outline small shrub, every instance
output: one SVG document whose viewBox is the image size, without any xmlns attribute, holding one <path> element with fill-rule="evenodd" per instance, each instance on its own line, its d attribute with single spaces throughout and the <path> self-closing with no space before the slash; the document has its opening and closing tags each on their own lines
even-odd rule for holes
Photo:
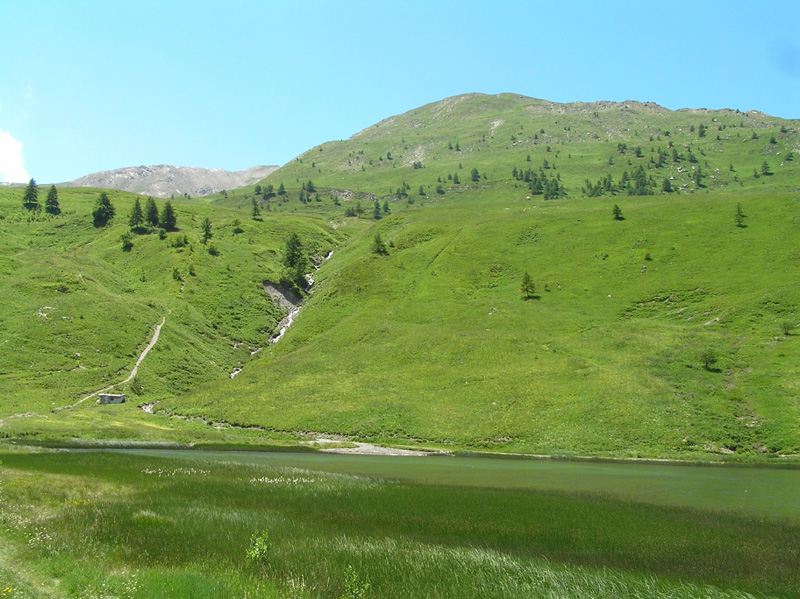
<svg viewBox="0 0 800 599">
<path fill-rule="evenodd" d="M 272 549 L 272 545 L 269 541 L 269 536 L 268 531 L 264 530 L 259 533 L 255 533 L 250 540 L 250 545 L 246 553 L 246 557 L 248 562 L 257 568 L 263 571 L 268 567 L 270 554 Z"/>
<path fill-rule="evenodd" d="M 217 256 L 221 253 L 220 252 L 216 246 L 212 244 L 208 246 L 208 253 L 213 256 Z"/>
<path fill-rule="evenodd" d="M 784 320 L 781 324 L 781 329 L 783 333 L 784 336 L 788 336 L 791 335 L 791 332 L 794 327 L 794 326 L 792 322 L 788 320 Z"/>
<path fill-rule="evenodd" d="M 379 233 L 374 236 L 372 247 L 372 252 L 377 255 L 388 255 L 388 251 L 387 247 L 380 234 Z"/>
<path fill-rule="evenodd" d="M 701 353 L 700 358 L 703 364 L 703 367 L 708 371 L 712 371 L 718 360 L 717 354 L 712 348 L 708 348 Z"/>
<path fill-rule="evenodd" d="M 177 235 L 173 237 L 171 241 L 170 246 L 174 248 L 181 248 L 185 247 L 189 245 L 188 238 L 185 234 L 181 235 Z"/>
<path fill-rule="evenodd" d="M 122 249 L 126 252 L 130 252 L 133 247 L 133 236 L 129 233 L 124 233 L 120 238 L 122 245 Z"/>
<path fill-rule="evenodd" d="M 364 599 L 367 595 L 370 586 L 368 582 L 362 581 L 357 573 L 352 566 L 348 566 L 345 573 L 345 588 L 343 594 L 341 595 L 341 599 Z"/>
<path fill-rule="evenodd" d="M 162 240 L 166 239 L 167 233 L 165 229 L 161 228 L 159 228 L 158 231 L 158 236 L 160 240 Z"/>
</svg>

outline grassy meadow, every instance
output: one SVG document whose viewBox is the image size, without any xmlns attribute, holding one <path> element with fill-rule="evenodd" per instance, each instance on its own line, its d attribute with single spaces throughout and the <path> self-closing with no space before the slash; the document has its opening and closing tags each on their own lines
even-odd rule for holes
<svg viewBox="0 0 800 599">
<path fill-rule="evenodd" d="M 0 547 L 0 580 L 11 588 L 11 597 L 322 597 L 348 598 L 373 597 L 649 597 L 692 598 L 798 597 L 799 523 L 770 513 L 747 514 L 722 509 L 669 506 L 641 502 L 618 493 L 498 488 L 474 483 L 448 484 L 418 481 L 410 464 L 403 479 L 347 474 L 323 464 L 304 468 L 199 456 L 164 458 L 146 455 L 86 452 L 35 452 L 5 449 L 0 454 L 2 469 Z"/>
</svg>

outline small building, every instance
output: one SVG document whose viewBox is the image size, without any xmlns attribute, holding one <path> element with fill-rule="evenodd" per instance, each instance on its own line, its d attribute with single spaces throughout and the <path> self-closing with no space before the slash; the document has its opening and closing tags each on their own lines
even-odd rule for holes
<svg viewBox="0 0 800 599">
<path fill-rule="evenodd" d="M 125 394 L 116 394 L 100 393 L 97 403 L 102 404 L 120 404 L 125 402 Z"/>
</svg>

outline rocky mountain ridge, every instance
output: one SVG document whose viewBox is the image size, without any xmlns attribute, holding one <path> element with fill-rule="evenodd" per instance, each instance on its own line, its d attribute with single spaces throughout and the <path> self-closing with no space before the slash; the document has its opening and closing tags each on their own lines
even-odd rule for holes
<svg viewBox="0 0 800 599">
<path fill-rule="evenodd" d="M 93 187 L 119 190 L 161 198 L 180 195 L 199 196 L 206 196 L 223 190 L 236 188 L 252 184 L 264 178 L 276 170 L 278 166 L 257 166 L 245 170 L 232 172 L 221 169 L 214 169 L 194 167 L 182 167 L 167 165 L 122 168 L 90 174 L 60 185 L 79 187 Z"/>
</svg>

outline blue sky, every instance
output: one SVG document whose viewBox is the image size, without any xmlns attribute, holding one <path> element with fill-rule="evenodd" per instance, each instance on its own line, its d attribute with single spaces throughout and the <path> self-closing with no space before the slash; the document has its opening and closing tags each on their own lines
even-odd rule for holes
<svg viewBox="0 0 800 599">
<path fill-rule="evenodd" d="M 241 170 L 256 165 L 281 165 L 318 143 L 346 137 L 382 119 L 446 97 L 469 92 L 512 92 L 559 102 L 606 100 L 652 101 L 672 109 L 688 107 L 755 109 L 780 117 L 800 119 L 800 1 L 761 2 L 618 2 L 398 1 L 394 2 L 300 1 L 284 2 L 80 1 L 0 0 L 3 30 L 0 40 L 0 181 L 36 179 L 41 183 L 61 182 L 101 170 L 140 165 L 168 164 Z"/>
</svg>

